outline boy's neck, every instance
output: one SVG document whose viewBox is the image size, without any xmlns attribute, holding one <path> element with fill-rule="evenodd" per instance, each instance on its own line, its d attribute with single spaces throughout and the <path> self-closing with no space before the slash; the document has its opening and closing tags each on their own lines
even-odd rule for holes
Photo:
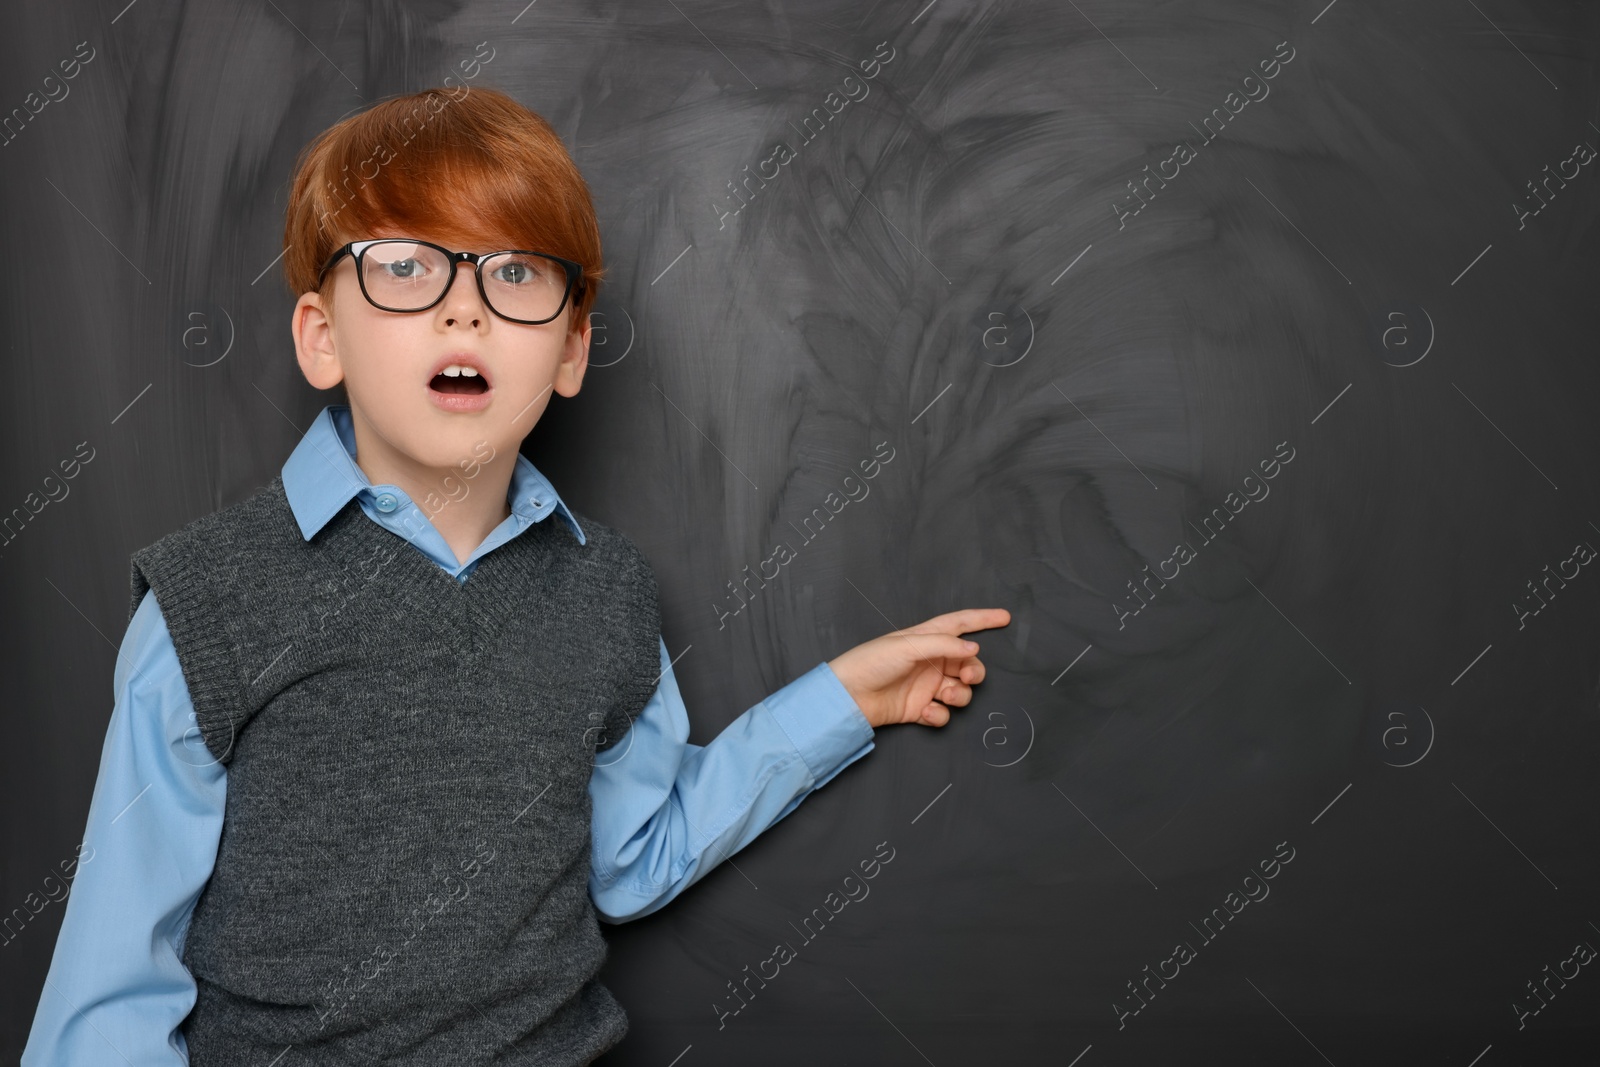
<svg viewBox="0 0 1600 1067">
<path fill-rule="evenodd" d="M 352 408 L 352 422 L 357 452 L 356 463 L 373 485 L 391 484 L 401 488 L 439 532 L 459 562 L 463 564 L 493 530 L 512 513 L 508 503 L 509 488 L 518 452 L 504 449 L 486 463 L 471 458 L 476 471 L 468 482 L 461 467 L 453 464 L 442 468 L 428 467 L 396 451 Z"/>
</svg>

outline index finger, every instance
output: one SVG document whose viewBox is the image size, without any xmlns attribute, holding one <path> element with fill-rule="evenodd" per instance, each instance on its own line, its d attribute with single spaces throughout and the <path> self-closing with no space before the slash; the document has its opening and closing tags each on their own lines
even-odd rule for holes
<svg viewBox="0 0 1600 1067">
<path fill-rule="evenodd" d="M 964 609 L 935 616 L 903 632 L 914 633 L 945 633 L 959 635 L 1008 625 L 1011 620 L 1010 612 L 1002 608 Z"/>
</svg>

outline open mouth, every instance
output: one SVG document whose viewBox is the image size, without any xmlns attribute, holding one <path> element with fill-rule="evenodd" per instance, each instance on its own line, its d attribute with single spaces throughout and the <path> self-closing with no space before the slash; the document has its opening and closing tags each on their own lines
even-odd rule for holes
<svg viewBox="0 0 1600 1067">
<path fill-rule="evenodd" d="M 487 392 L 489 387 L 483 376 L 471 371 L 461 370 L 454 373 L 447 371 L 437 374 L 430 382 L 430 388 L 443 394 L 481 394 Z"/>
</svg>

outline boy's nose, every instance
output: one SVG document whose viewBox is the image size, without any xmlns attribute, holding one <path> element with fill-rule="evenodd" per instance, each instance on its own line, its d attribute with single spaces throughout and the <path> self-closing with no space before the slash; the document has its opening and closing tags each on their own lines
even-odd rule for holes
<svg viewBox="0 0 1600 1067">
<path fill-rule="evenodd" d="M 455 264 L 455 274 L 445 298 L 444 305 L 448 309 L 459 302 L 478 310 L 486 311 L 477 288 L 476 265 L 465 260 Z M 475 326 L 481 319 L 482 315 L 473 315 L 472 321 Z M 448 320 L 453 324 L 455 320 L 453 316 Z M 464 270 L 466 277 L 460 276 Z"/>
</svg>

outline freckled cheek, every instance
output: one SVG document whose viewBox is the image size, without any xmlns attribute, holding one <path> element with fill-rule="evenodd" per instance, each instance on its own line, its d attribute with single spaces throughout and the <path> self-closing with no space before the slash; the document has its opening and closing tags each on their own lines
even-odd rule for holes
<svg viewBox="0 0 1600 1067">
<path fill-rule="evenodd" d="M 373 385 L 397 395 L 426 384 L 428 369 L 444 350 L 443 340 L 431 330 L 419 328 L 419 324 L 398 321 L 391 317 L 383 317 L 365 324 L 366 330 L 356 346 L 356 358 L 367 371 Z"/>
<path fill-rule="evenodd" d="M 560 351 L 548 351 L 543 347 L 533 350 L 523 349 L 498 355 L 495 365 L 500 369 L 496 387 L 527 394 L 530 398 L 548 388 L 556 378 L 560 362 Z"/>
<path fill-rule="evenodd" d="M 381 330 L 340 351 L 347 375 L 360 377 L 364 386 L 376 392 L 394 395 L 422 383 L 426 375 L 427 350 L 401 337 L 387 337 Z"/>
</svg>

